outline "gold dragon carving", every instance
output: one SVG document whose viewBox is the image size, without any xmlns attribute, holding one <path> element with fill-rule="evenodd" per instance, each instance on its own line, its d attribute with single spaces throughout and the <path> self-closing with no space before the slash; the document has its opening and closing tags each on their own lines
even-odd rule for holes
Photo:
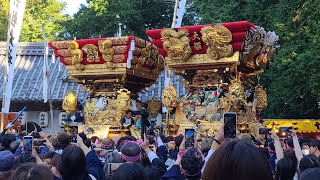
<svg viewBox="0 0 320 180">
<path fill-rule="evenodd" d="M 109 65 L 114 64 L 112 63 L 113 61 L 113 57 L 115 53 L 115 51 L 113 47 L 111 46 L 113 46 L 113 42 L 111 40 L 107 39 L 107 40 L 100 41 L 99 44 L 99 49 L 102 54 L 102 57 L 106 64 Z"/>
<path fill-rule="evenodd" d="M 173 61 L 179 62 L 180 61 L 184 62 L 187 61 L 190 56 L 192 52 L 192 50 L 190 46 L 190 41 L 188 37 L 189 33 L 188 30 L 184 30 L 184 29 L 178 31 L 178 32 L 172 29 L 168 29 L 161 32 L 161 39 L 163 43 L 163 47 L 166 51 L 168 53 L 168 57 Z"/>
<path fill-rule="evenodd" d="M 98 53 L 98 47 L 93 44 L 87 44 L 83 46 L 82 49 L 87 55 L 87 61 L 90 62 L 100 62 L 100 61 Z"/>
<path fill-rule="evenodd" d="M 72 41 L 70 42 L 69 43 L 69 48 L 68 48 L 71 54 L 71 65 L 75 65 L 77 68 L 77 70 L 84 70 L 84 65 L 80 63 L 83 61 L 83 53 L 81 49 L 79 49 L 79 45 L 76 41 Z"/>
<path fill-rule="evenodd" d="M 231 44 L 230 44 L 232 40 L 232 33 L 225 27 L 221 25 L 215 25 L 213 26 L 208 26 L 204 27 L 201 29 L 202 37 L 203 42 L 208 46 L 207 52 L 207 56 L 212 59 L 217 60 L 223 58 L 232 56 L 233 52 L 233 49 Z"/>
</svg>

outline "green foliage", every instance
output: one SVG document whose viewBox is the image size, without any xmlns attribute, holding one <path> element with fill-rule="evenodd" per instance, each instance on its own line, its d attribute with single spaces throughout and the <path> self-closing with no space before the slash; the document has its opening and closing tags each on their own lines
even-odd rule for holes
<svg viewBox="0 0 320 180">
<path fill-rule="evenodd" d="M 92 7 L 94 11 L 96 11 L 98 15 L 102 15 L 105 11 L 106 12 L 109 5 L 109 2 L 105 0 L 90 0 L 89 3 L 91 7 Z"/>
<path fill-rule="evenodd" d="M 114 36 L 118 31 L 118 23 L 123 23 L 122 35 L 135 35 L 144 38 L 146 29 L 151 29 L 169 27 L 171 26 L 173 13 L 174 2 L 165 2 L 161 0 L 136 0 L 132 1 L 124 0 L 89 0 L 89 7 L 83 6 L 78 13 L 75 14 L 73 19 L 66 23 L 66 28 L 71 38 L 75 37 L 79 38 L 106 37 Z M 106 9 L 106 4 L 108 4 L 108 8 Z"/>
<path fill-rule="evenodd" d="M 9 8 L 9 0 L 0 0 L 0 25 L 1 23 L 0 30 L 0 41 L 2 40 L 6 40 L 7 38 L 8 24 Z"/>
<path fill-rule="evenodd" d="M 41 23 L 44 22 L 46 26 L 45 27 L 46 34 L 48 40 L 57 40 L 64 36 L 64 29 L 62 23 L 68 19 L 67 15 L 62 14 L 63 9 L 65 8 L 65 4 L 61 3 L 57 0 L 27 0 L 26 8 L 22 27 L 20 41 L 29 42 L 39 42 L 43 41 L 42 31 L 41 27 Z M 8 27 L 6 26 L 8 18 L 9 5 L 8 0 L 0 0 L 1 9 L 0 14 L 0 23 L 5 25 L 0 28 L 0 41 L 6 41 L 7 37 L 7 31 Z M 3 7 L 5 11 L 1 11 Z"/>
</svg>

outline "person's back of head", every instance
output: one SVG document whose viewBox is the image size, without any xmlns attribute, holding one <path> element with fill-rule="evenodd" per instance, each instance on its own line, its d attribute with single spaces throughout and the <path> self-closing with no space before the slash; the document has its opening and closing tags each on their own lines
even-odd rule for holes
<svg viewBox="0 0 320 180">
<path fill-rule="evenodd" d="M 98 140 L 99 142 L 99 138 L 96 136 L 92 136 L 91 139 L 90 139 L 92 143 L 96 143 Z"/>
<path fill-rule="evenodd" d="M 213 143 L 213 138 L 209 137 L 207 137 L 201 142 L 201 146 L 200 146 L 202 151 L 204 155 L 205 157 L 206 155 L 210 149 L 211 147 L 212 141 Z"/>
<path fill-rule="evenodd" d="M 305 156 L 300 160 L 299 167 L 300 173 L 309 168 L 315 168 L 320 167 L 319 159 L 314 155 L 312 154 L 310 154 Z"/>
<path fill-rule="evenodd" d="M 214 153 L 207 163 L 204 171 L 202 176 L 202 180 L 257 180 L 273 180 L 273 176 L 271 167 L 266 157 L 260 152 L 258 148 L 252 145 L 240 140 L 235 140 L 224 144 L 218 149 Z"/>
<path fill-rule="evenodd" d="M 108 150 L 113 150 L 114 148 L 115 143 L 114 142 L 113 140 L 106 138 L 104 139 L 102 139 L 101 142 L 101 148 Z"/>
<path fill-rule="evenodd" d="M 306 170 L 302 172 L 299 178 L 299 180 L 319 180 L 320 178 L 320 168 L 309 168 L 311 169 L 306 169 Z"/>
<path fill-rule="evenodd" d="M 311 141 L 310 144 L 310 153 L 314 154 L 315 155 L 319 156 L 320 150 L 320 140 L 316 140 L 318 139 Z"/>
<path fill-rule="evenodd" d="M 61 178 L 62 178 L 60 172 L 59 173 L 58 168 L 61 162 L 61 155 L 59 154 L 55 154 L 53 158 L 52 159 L 52 165 L 51 170 L 54 176 Z"/>
<path fill-rule="evenodd" d="M 276 167 L 275 180 L 291 180 L 295 176 L 296 170 L 296 163 L 293 159 L 288 157 L 283 157 L 285 158 L 280 159 L 277 163 Z"/>
<path fill-rule="evenodd" d="M 64 180 L 83 180 L 87 178 L 88 174 L 86 159 L 85 155 L 81 148 L 77 146 L 73 145 L 69 145 L 64 149 L 62 154 L 61 157 L 61 161 L 59 166 L 58 169 L 62 176 Z"/>
<path fill-rule="evenodd" d="M 136 162 L 141 160 L 141 156 L 142 154 L 141 149 L 138 145 L 133 142 L 128 142 L 128 143 L 122 146 L 120 152 L 121 150 L 121 153 L 122 159 L 128 162 Z"/>
<path fill-rule="evenodd" d="M 175 137 L 175 144 L 177 148 L 177 150 L 180 146 L 184 138 L 184 136 L 183 135 L 179 135 Z"/>
<path fill-rule="evenodd" d="M 10 144 L 14 141 L 16 140 L 16 136 L 12 134 L 4 134 L 1 138 L 1 146 L 7 150 L 11 149 L 10 148 Z"/>
<path fill-rule="evenodd" d="M 136 141 L 136 138 L 135 138 L 131 136 L 124 136 L 126 137 L 121 137 L 118 141 L 116 145 L 116 148 L 119 152 L 121 148 L 124 144 L 124 143 L 126 140 L 131 141 Z"/>
<path fill-rule="evenodd" d="M 116 170 L 114 175 L 112 176 L 112 180 L 148 180 L 147 172 L 146 171 L 142 165 L 141 163 L 126 163 L 124 164 L 123 164 Z"/>
<path fill-rule="evenodd" d="M 16 141 L 11 142 L 9 148 L 9 150 L 13 153 L 15 153 L 16 149 L 19 147 L 20 143 L 20 142 L 16 140 Z"/>
<path fill-rule="evenodd" d="M 49 168 L 48 168 L 45 166 L 41 166 L 34 163 L 28 163 L 21 166 L 13 172 L 9 179 L 10 180 L 53 180 L 53 175 Z"/>
<path fill-rule="evenodd" d="M 289 150 L 293 150 L 294 148 L 293 139 L 292 138 L 288 138 L 286 142 L 287 148 Z"/>
<path fill-rule="evenodd" d="M 14 157 L 13 153 L 7 150 L 3 151 L 0 151 L 0 179 L 8 179 L 11 174 L 14 164 Z"/>
<path fill-rule="evenodd" d="M 252 138 L 250 134 L 241 134 L 240 139 L 247 143 L 252 144 L 253 144 L 253 142 Z"/>
<path fill-rule="evenodd" d="M 191 180 L 192 179 L 200 179 L 201 177 L 201 170 L 204 163 L 202 159 L 202 156 L 200 152 L 195 148 L 191 148 L 186 151 L 182 158 L 181 163 L 182 170 L 186 177 Z"/>
<path fill-rule="evenodd" d="M 70 145 L 70 136 L 66 133 L 62 133 L 58 135 L 57 139 L 58 143 L 58 147 L 62 149 L 63 149 L 69 145 Z"/>
</svg>

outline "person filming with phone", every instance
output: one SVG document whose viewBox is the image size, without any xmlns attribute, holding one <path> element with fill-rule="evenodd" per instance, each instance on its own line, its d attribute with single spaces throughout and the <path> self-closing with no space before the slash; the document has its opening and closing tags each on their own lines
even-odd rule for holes
<svg viewBox="0 0 320 180">
<path fill-rule="evenodd" d="M 202 170 L 202 180 L 259 180 L 273 180 L 273 176 L 271 167 L 265 155 L 259 151 L 259 150 L 256 146 L 247 143 L 239 139 L 236 139 L 236 123 L 237 121 L 235 113 L 224 113 L 224 124 L 216 134 L 214 140 L 208 153 L 205 159 L 205 164 Z"/>
<path fill-rule="evenodd" d="M 193 129 L 186 129 L 185 132 L 184 138 L 180 145 L 178 155 L 174 165 L 170 168 L 162 178 L 164 180 L 175 180 L 173 179 L 182 180 L 186 180 L 184 179 L 193 180 L 200 180 L 201 178 L 201 170 L 204 164 L 204 157 L 198 145 L 196 138 L 195 130 Z"/>
</svg>

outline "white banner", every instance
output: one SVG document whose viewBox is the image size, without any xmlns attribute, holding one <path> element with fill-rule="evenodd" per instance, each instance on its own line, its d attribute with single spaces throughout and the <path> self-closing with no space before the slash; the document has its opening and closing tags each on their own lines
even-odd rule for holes
<svg viewBox="0 0 320 180">
<path fill-rule="evenodd" d="M 49 49 L 48 44 L 46 40 L 45 28 L 45 24 L 43 22 L 42 24 L 42 30 L 44 41 L 44 54 L 43 71 L 43 96 L 44 102 L 45 104 L 48 100 L 49 76 L 48 58 L 49 54 Z M 54 55 L 54 52 L 53 53 Z"/>
<path fill-rule="evenodd" d="M 8 43 L 9 41 L 8 48 L 8 59 L 7 66 L 6 70 L 7 74 L 5 78 L 6 82 L 5 92 L 4 99 L 4 105 L 3 110 L 4 114 L 9 112 L 11 96 L 12 96 L 12 87 L 14 75 L 14 67 L 16 59 L 16 54 L 19 40 L 24 12 L 25 10 L 26 0 L 10 0 L 10 9 L 9 24 Z"/>
<path fill-rule="evenodd" d="M 185 12 L 186 2 L 186 0 L 179 0 L 177 12 L 176 17 L 176 21 L 175 28 L 177 28 L 181 27 L 183 16 Z"/>
<path fill-rule="evenodd" d="M 49 50 L 48 45 L 46 40 L 44 40 L 44 51 L 45 49 L 44 55 L 43 72 L 43 96 L 44 102 L 45 104 L 48 100 L 48 88 L 49 76 L 48 59 L 48 52 Z"/>
</svg>

